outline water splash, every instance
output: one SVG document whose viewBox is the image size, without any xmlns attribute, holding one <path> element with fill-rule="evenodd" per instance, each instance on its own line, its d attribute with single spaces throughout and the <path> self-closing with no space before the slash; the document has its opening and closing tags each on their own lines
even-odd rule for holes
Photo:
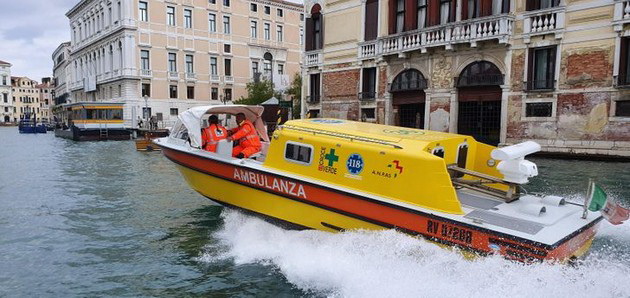
<svg viewBox="0 0 630 298">
<path fill-rule="evenodd" d="M 355 231 L 336 234 L 318 231 L 288 231 L 256 218 L 244 215 L 236 211 L 224 210 L 224 226 L 213 235 L 220 241 L 216 245 L 207 247 L 200 260 L 209 263 L 231 260 L 237 265 L 257 263 L 271 266 L 278 270 L 295 286 L 307 292 L 334 297 L 483 297 L 489 296 L 532 297 L 630 297 L 630 265 L 627 241 L 630 237 L 630 229 L 605 226 L 603 237 L 613 239 L 612 243 L 601 245 L 578 267 L 544 264 L 523 265 L 497 257 L 487 257 L 469 261 L 453 251 L 442 249 L 431 243 L 393 231 Z"/>
</svg>

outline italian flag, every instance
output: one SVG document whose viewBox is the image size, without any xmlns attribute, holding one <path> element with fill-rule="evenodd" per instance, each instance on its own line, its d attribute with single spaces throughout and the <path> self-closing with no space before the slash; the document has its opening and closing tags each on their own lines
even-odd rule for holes
<svg viewBox="0 0 630 298">
<path fill-rule="evenodd" d="M 603 217 L 607 219 L 611 224 L 617 225 L 622 223 L 630 217 L 630 210 L 622 207 L 614 200 L 608 198 L 607 194 L 604 191 L 600 186 L 592 182 L 590 187 L 590 191 L 588 200 L 585 205 L 588 206 L 588 210 L 595 212 L 600 211 Z"/>
</svg>

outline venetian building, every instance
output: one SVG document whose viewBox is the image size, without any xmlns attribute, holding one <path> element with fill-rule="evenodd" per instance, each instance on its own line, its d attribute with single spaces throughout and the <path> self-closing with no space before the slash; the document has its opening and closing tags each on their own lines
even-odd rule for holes
<svg viewBox="0 0 630 298">
<path fill-rule="evenodd" d="M 51 105 L 52 106 L 68 103 L 70 96 L 70 88 L 69 84 L 71 81 L 71 72 L 69 60 L 70 56 L 70 42 L 64 42 L 59 45 L 52 55 L 53 65 L 53 82 L 54 86 L 53 99 Z"/>
<path fill-rule="evenodd" d="M 11 64 L 7 62 L 0 60 L 0 122 L 5 124 L 15 122 L 16 118 L 14 114 L 15 108 L 13 102 L 12 90 L 11 83 Z"/>
<path fill-rule="evenodd" d="M 42 83 L 35 86 L 38 90 L 39 98 L 40 116 L 39 116 L 41 120 L 48 121 L 52 122 L 52 107 L 54 106 L 53 99 L 53 95 L 55 87 L 51 77 L 42 78 Z"/>
<path fill-rule="evenodd" d="M 300 41 L 302 6 L 279 0 L 270 1 L 256 0 L 176 0 L 170 1 L 148 0 L 82 0 L 67 13 L 72 33 L 69 64 L 72 75 L 69 84 L 72 101 L 108 101 L 125 103 L 124 118 L 128 126 L 135 127 L 137 119 L 152 115 L 162 120 L 166 127 L 173 124 L 179 112 L 194 106 L 227 103 L 246 95 L 246 83 L 263 76 L 273 81 L 278 89 L 285 88 L 292 76 L 300 72 L 301 52 Z M 145 109 L 145 97 L 149 108 Z"/>
<path fill-rule="evenodd" d="M 348 1 L 306 1 L 305 44 L 303 99 L 304 115 L 343 118 L 472 135 L 480 141 L 495 145 L 531 140 L 538 141 L 546 152 L 624 156 L 630 156 L 630 93 L 626 94 L 630 65 L 628 43 L 630 39 L 630 1 L 510 0 L 352 0 Z"/>
<path fill-rule="evenodd" d="M 40 102 L 40 89 L 37 88 L 38 82 L 27 77 L 11 77 L 12 90 L 13 100 L 15 108 L 14 116 L 17 120 L 36 117 L 38 120 L 42 120 L 42 108 Z"/>
</svg>

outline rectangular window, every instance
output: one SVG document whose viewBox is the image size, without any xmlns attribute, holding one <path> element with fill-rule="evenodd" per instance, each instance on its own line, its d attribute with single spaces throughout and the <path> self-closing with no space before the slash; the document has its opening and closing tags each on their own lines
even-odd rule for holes
<svg viewBox="0 0 630 298">
<path fill-rule="evenodd" d="M 226 88 L 225 90 L 224 88 L 225 100 L 227 102 L 232 100 L 232 89 L 230 88 Z"/>
<path fill-rule="evenodd" d="M 144 22 L 148 22 L 148 3 L 144 1 L 140 1 L 139 4 L 139 14 L 140 20 Z"/>
<path fill-rule="evenodd" d="M 192 10 L 188 9 L 184 9 L 184 24 L 185 28 L 192 28 Z"/>
<path fill-rule="evenodd" d="M 250 6 L 250 10 L 253 12 L 257 12 L 257 4 L 253 3 L 251 3 Z"/>
<path fill-rule="evenodd" d="M 228 16 L 223 16 L 223 24 L 224 34 L 230 34 L 231 30 L 230 29 L 230 17 Z"/>
<path fill-rule="evenodd" d="M 230 0 L 223 0 L 223 6 L 228 7 L 230 7 Z"/>
<path fill-rule="evenodd" d="M 623 37 L 620 41 L 620 49 L 619 58 L 620 56 L 619 64 L 618 85 L 623 86 L 630 85 L 630 43 L 630 37 Z"/>
<path fill-rule="evenodd" d="M 556 46 L 550 46 L 552 47 L 536 48 L 530 49 L 529 56 L 529 67 L 528 71 L 529 77 L 529 90 L 547 90 L 554 89 L 555 80 L 556 52 Z"/>
<path fill-rule="evenodd" d="M 142 97 L 146 96 L 149 97 L 151 96 L 151 85 L 148 83 L 143 83 L 141 93 L 142 93 Z"/>
<path fill-rule="evenodd" d="M 264 26 L 264 39 L 266 40 L 270 40 L 270 25 L 269 23 L 265 23 Z"/>
<path fill-rule="evenodd" d="M 270 6 L 264 6 L 264 13 L 268 15 L 270 15 Z"/>
<path fill-rule="evenodd" d="M 259 72 L 258 71 L 259 66 L 257 61 L 252 61 L 252 75 L 256 76 L 255 75 Z"/>
<path fill-rule="evenodd" d="M 452 1 L 450 0 L 440 0 L 440 24 L 446 24 L 451 21 L 452 21 L 453 16 L 451 15 L 451 11 Z"/>
<path fill-rule="evenodd" d="M 277 25 L 277 40 L 278 42 L 282 42 L 283 40 L 283 26 L 279 25 Z"/>
<path fill-rule="evenodd" d="M 216 0 L 209 0 L 209 4 L 216 4 Z"/>
<path fill-rule="evenodd" d="M 250 24 L 250 36 L 253 38 L 257 38 L 257 22 L 255 21 L 251 21 Z"/>
<path fill-rule="evenodd" d="M 361 94 L 360 99 L 364 100 L 368 100 L 376 98 L 375 90 L 376 84 L 376 70 L 375 66 L 370 68 L 364 68 L 362 72 L 363 76 L 362 81 L 362 90 Z"/>
<path fill-rule="evenodd" d="M 283 17 L 283 9 L 278 8 L 277 11 L 277 16 L 279 17 Z"/>
<path fill-rule="evenodd" d="M 175 7 L 169 6 L 167 6 L 167 24 L 170 26 L 175 26 Z"/>
<path fill-rule="evenodd" d="M 531 103 L 526 103 L 526 117 L 551 117 L 552 115 L 552 111 L 553 103 L 551 102 L 529 102 Z"/>
<path fill-rule="evenodd" d="M 177 86 L 178 85 L 170 85 L 169 88 L 169 92 L 170 98 L 175 99 L 178 97 Z"/>
<path fill-rule="evenodd" d="M 292 142 L 287 142 L 285 149 L 285 158 L 289 161 L 301 164 L 310 165 L 312 158 L 313 147 L 309 145 L 304 145 Z"/>
<path fill-rule="evenodd" d="M 187 99 L 194 99 L 194 92 L 195 94 L 194 90 L 195 90 L 194 86 L 187 86 Z"/>
<path fill-rule="evenodd" d="M 216 32 L 216 15 L 212 13 L 209 13 L 209 31 L 212 32 Z"/>
<path fill-rule="evenodd" d="M 269 76 L 269 80 L 271 78 L 272 66 L 271 62 L 270 60 L 266 60 L 265 59 L 263 69 L 264 67 L 264 73 Z"/>
<path fill-rule="evenodd" d="M 224 66 L 225 76 L 231 76 L 232 74 L 231 59 L 224 59 Z"/>
<path fill-rule="evenodd" d="M 615 116 L 618 117 L 630 117 L 630 101 L 625 100 L 627 101 L 616 101 L 615 104 Z"/>
<path fill-rule="evenodd" d="M 378 0 L 367 0 L 365 6 L 364 34 L 364 40 L 367 41 L 376 39 L 378 34 Z"/>
<path fill-rule="evenodd" d="M 213 87 L 211 89 L 211 99 L 214 100 L 218 100 L 218 89 L 219 88 Z"/>
<path fill-rule="evenodd" d="M 304 21 L 304 14 L 302 13 L 300 13 L 300 21 Z"/>
<path fill-rule="evenodd" d="M 400 33 L 404 31 L 405 15 L 405 0 L 397 0 L 396 8 L 396 33 Z"/>
<path fill-rule="evenodd" d="M 537 10 L 555 7 L 559 6 L 560 2 L 560 0 L 526 0 L 526 10 L 529 11 Z"/>
<path fill-rule="evenodd" d="M 282 64 L 278 64 L 278 74 L 283 75 L 284 73 L 284 65 Z"/>
<path fill-rule="evenodd" d="M 193 55 L 186 55 L 186 72 L 189 74 L 195 73 L 194 72 Z"/>
<path fill-rule="evenodd" d="M 176 54 L 174 53 L 168 53 L 168 63 L 169 71 L 172 72 L 176 72 L 177 70 L 176 58 Z"/>
<path fill-rule="evenodd" d="M 217 58 L 215 57 L 210 57 L 210 66 L 211 74 L 214 75 L 218 75 L 218 71 Z"/>
<path fill-rule="evenodd" d="M 310 96 L 310 101 L 313 102 L 319 102 L 320 98 L 320 75 L 319 73 L 317 74 L 311 74 L 310 77 L 310 88 L 309 92 Z"/>
<path fill-rule="evenodd" d="M 231 53 L 231 45 L 229 44 L 224 44 L 224 53 Z"/>
<path fill-rule="evenodd" d="M 144 119 L 149 119 L 151 117 L 152 113 L 151 108 L 149 107 L 143 107 L 143 113 Z"/>
<path fill-rule="evenodd" d="M 176 116 L 180 113 L 178 113 L 178 108 L 170 108 L 170 115 L 172 116 Z"/>
<path fill-rule="evenodd" d="M 141 69 L 144 70 L 149 70 L 150 68 L 149 51 L 147 50 L 141 50 Z"/>
<path fill-rule="evenodd" d="M 375 120 L 375 109 L 373 108 L 362 108 L 361 111 L 361 121 L 365 122 L 366 121 L 371 121 Z"/>
</svg>

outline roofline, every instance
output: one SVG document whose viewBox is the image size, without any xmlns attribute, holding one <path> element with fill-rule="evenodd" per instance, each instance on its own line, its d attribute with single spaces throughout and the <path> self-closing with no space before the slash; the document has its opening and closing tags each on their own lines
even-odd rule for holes
<svg viewBox="0 0 630 298">
<path fill-rule="evenodd" d="M 76 4 L 67 12 L 65 13 L 66 17 L 70 18 L 70 15 L 74 13 L 83 5 L 87 2 L 91 1 L 93 0 L 82 0 Z"/>
<path fill-rule="evenodd" d="M 0 65 L 5 65 L 12 66 L 12 64 L 8 62 L 0 60 Z"/>
<path fill-rule="evenodd" d="M 62 105 L 65 107 L 80 106 L 86 105 L 99 106 L 118 105 L 122 106 L 126 103 L 122 102 L 73 102 L 75 103 L 70 103 Z"/>
<path fill-rule="evenodd" d="M 53 60 L 58 52 L 65 46 L 69 47 L 70 45 L 70 41 L 66 41 L 61 43 L 60 44 L 53 52 L 52 56 Z"/>
</svg>

